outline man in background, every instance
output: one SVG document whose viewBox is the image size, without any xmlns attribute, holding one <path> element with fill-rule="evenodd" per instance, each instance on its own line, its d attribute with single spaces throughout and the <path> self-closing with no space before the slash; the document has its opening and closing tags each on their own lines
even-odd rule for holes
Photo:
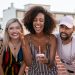
<svg viewBox="0 0 75 75">
<path fill-rule="evenodd" d="M 62 63 L 63 63 L 68 73 L 68 75 L 75 75 L 75 39 L 72 35 L 74 30 L 74 26 L 73 22 L 74 20 L 72 16 L 65 16 L 60 20 L 59 27 L 59 35 L 57 35 L 58 45 L 58 54 Z"/>
</svg>

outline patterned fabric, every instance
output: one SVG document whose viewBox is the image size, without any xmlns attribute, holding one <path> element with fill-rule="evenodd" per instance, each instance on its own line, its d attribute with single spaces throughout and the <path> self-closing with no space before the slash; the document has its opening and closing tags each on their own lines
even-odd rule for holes
<svg viewBox="0 0 75 75">
<path fill-rule="evenodd" d="M 40 64 L 36 59 L 36 54 L 37 54 L 39 50 L 37 50 L 37 49 L 32 42 L 29 43 L 31 51 L 31 52 L 33 56 L 33 62 L 31 66 L 29 68 L 28 75 L 57 75 L 57 68 L 55 64 L 54 65 L 52 68 L 49 68 L 47 64 Z M 48 50 L 45 50 L 44 54 L 45 54 L 48 59 L 49 59 L 50 45 L 48 43 L 46 47 L 48 47 L 46 49 Z"/>
<path fill-rule="evenodd" d="M 0 55 L 1 55 L 3 48 L 3 40 L 4 39 L 0 38 Z"/>
<path fill-rule="evenodd" d="M 23 56 L 22 49 L 21 47 L 17 56 L 17 62 L 15 59 L 12 53 L 11 52 L 9 47 L 8 46 L 7 50 L 4 51 L 3 56 L 3 63 L 2 64 L 4 72 L 4 75 L 18 75 L 19 70 L 21 66 L 22 60 L 23 62 Z"/>
</svg>

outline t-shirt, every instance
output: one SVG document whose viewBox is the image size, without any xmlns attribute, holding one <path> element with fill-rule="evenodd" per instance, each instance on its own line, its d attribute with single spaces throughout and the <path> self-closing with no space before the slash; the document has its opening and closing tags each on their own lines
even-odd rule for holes
<svg viewBox="0 0 75 75">
<path fill-rule="evenodd" d="M 63 45 L 60 37 L 60 35 L 57 35 L 58 44 L 58 48 L 57 51 L 60 58 L 67 70 L 70 70 L 75 72 L 75 37 L 72 37 L 72 41 L 67 44 L 64 45 L 64 43 Z"/>
</svg>

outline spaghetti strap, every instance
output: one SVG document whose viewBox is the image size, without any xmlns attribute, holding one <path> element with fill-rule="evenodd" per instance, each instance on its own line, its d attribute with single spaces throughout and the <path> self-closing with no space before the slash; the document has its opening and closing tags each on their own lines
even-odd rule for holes
<svg viewBox="0 0 75 75">
<path fill-rule="evenodd" d="M 38 53 L 33 43 L 32 42 L 31 40 L 30 43 L 30 48 L 32 53 L 33 61 L 32 65 L 29 67 L 28 75 L 57 75 L 57 68 L 55 64 L 53 68 L 47 68 L 49 67 L 45 64 L 41 64 L 37 62 L 36 57 L 37 52 Z M 47 42 L 46 46 L 47 44 L 46 49 L 47 49 L 45 53 L 46 57 L 49 59 L 50 54 L 49 56 L 50 49 L 50 46 Z"/>
</svg>

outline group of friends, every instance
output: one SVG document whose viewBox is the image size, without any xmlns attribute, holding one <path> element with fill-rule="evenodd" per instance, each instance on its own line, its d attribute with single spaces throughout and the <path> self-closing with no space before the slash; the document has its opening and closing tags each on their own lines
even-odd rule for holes
<svg viewBox="0 0 75 75">
<path fill-rule="evenodd" d="M 61 61 L 64 65 L 66 69 L 68 75 L 75 75 L 75 46 L 74 48 L 75 43 L 75 39 L 73 35 L 74 29 L 74 20 L 72 16 L 65 16 L 62 18 L 60 20 L 58 26 L 59 24 L 59 34 L 52 34 L 52 33 L 56 27 L 56 22 L 54 18 L 52 13 L 49 12 L 44 8 L 40 6 L 36 6 L 34 7 L 33 7 L 25 13 L 25 15 L 22 22 L 23 22 L 24 25 L 29 32 L 29 34 L 24 35 L 23 25 L 22 25 L 18 19 L 14 18 L 10 19 L 6 24 L 6 25 L 3 38 L 0 39 L 0 75 L 24 75 L 26 74 L 25 71 L 26 66 L 28 66 L 28 75 L 58 75 L 58 71 L 57 64 L 55 59 L 56 53 L 57 52 L 59 56 Z"/>
</svg>

